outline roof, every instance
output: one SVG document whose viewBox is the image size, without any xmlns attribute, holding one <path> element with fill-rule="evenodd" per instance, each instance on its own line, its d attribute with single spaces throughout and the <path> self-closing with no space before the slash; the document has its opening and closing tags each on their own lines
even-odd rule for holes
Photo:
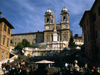
<svg viewBox="0 0 100 75">
<path fill-rule="evenodd" d="M 95 0 L 95 1 L 92 7 L 91 6 L 91 10 L 85 11 L 83 15 L 79 24 L 82 28 L 82 25 L 81 24 L 84 18 L 87 13 L 87 12 L 91 12 L 98 1 L 100 1 L 100 0 Z"/>
<path fill-rule="evenodd" d="M 64 8 L 61 10 L 65 11 L 68 11 L 66 7 L 64 5 Z"/>
<path fill-rule="evenodd" d="M 82 28 L 83 27 L 82 24 L 81 24 L 85 16 L 88 12 L 91 12 L 88 10 L 86 10 L 83 15 L 79 24 Z"/>
<path fill-rule="evenodd" d="M 9 24 L 9 21 L 5 18 L 0 18 L 0 23 L 3 22 L 9 27 L 12 29 L 14 29 L 14 28 L 10 22 Z"/>
<path fill-rule="evenodd" d="M 49 8 L 46 12 L 52 12 Z"/>
<path fill-rule="evenodd" d="M 98 1 L 100 1 L 100 0 L 96 0 L 95 1 L 91 9 L 91 11 L 92 11 L 97 2 Z"/>
<path fill-rule="evenodd" d="M 72 38 L 76 39 L 79 38 L 83 38 L 81 37 L 75 37 L 75 36 Z"/>
<path fill-rule="evenodd" d="M 19 35 L 23 35 L 34 34 L 38 34 L 43 33 L 45 32 L 41 32 L 37 31 L 39 32 L 33 32 L 25 33 L 21 33 L 11 34 L 11 36 Z"/>
</svg>

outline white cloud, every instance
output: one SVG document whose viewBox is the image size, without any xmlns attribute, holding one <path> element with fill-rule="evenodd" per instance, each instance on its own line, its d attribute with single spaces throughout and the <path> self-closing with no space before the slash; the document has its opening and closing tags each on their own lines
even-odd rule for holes
<svg viewBox="0 0 100 75">
<path fill-rule="evenodd" d="M 9 20 L 12 24 L 13 26 L 14 24 L 15 28 L 16 29 L 12 30 L 12 33 L 20 33 L 33 31 L 35 32 L 39 30 L 42 31 L 44 30 L 44 16 L 47 9 L 48 9 L 49 7 L 54 15 L 54 11 L 56 11 L 56 16 L 57 20 L 55 21 L 60 22 L 61 22 L 61 18 L 60 14 L 62 9 L 63 9 L 64 5 L 68 10 L 70 15 L 69 20 L 70 18 L 70 28 L 73 32 L 74 34 L 79 33 L 77 34 L 81 35 L 81 29 L 79 25 L 79 23 L 83 14 L 85 10 L 90 10 L 92 5 L 95 0 L 12 0 L 10 1 L 3 1 L 1 6 L 4 8 L 1 8 L 0 6 L 1 11 L 4 11 L 6 16 L 7 16 Z"/>
</svg>

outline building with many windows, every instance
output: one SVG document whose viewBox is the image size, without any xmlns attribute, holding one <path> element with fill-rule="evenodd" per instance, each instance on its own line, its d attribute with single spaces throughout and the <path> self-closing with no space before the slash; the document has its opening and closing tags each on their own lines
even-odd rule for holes
<svg viewBox="0 0 100 75">
<path fill-rule="evenodd" d="M 44 37 L 44 33 L 42 32 L 41 32 L 37 31 L 39 32 L 35 32 L 23 33 L 15 34 L 11 34 L 12 45 L 16 46 L 17 44 L 22 42 L 23 39 L 27 39 L 30 43 L 31 45 L 35 45 L 33 44 L 44 42 L 44 38 L 42 37 Z"/>
<path fill-rule="evenodd" d="M 5 59 L 9 58 L 10 42 L 11 36 L 11 29 L 15 28 L 9 23 L 9 21 L 5 18 L 1 18 L 0 16 L 0 61 Z M 1 13 L 1 12 L 0 11 L 0 13 Z"/>
<path fill-rule="evenodd" d="M 57 42 L 55 42 L 59 44 L 63 43 L 65 46 L 63 47 L 68 47 L 68 43 L 70 39 L 70 38 L 72 35 L 72 31 L 70 30 L 69 19 L 69 13 L 66 7 L 64 7 L 61 12 L 60 14 L 61 16 L 61 22 L 60 23 L 56 23 L 56 16 L 55 19 L 55 23 L 53 23 L 53 15 L 51 10 L 49 8 L 45 13 L 44 17 L 45 21 L 44 26 L 44 31 L 42 32 L 35 32 L 25 33 L 13 34 L 11 35 L 11 39 L 13 43 L 14 47 L 15 46 L 19 43 L 22 42 L 22 39 L 27 39 L 30 43 L 31 45 L 35 44 L 39 45 L 38 44 L 40 45 L 41 42 L 41 46 L 43 46 L 49 44 L 48 47 L 52 47 L 50 46 L 55 43 L 53 41 L 54 28 L 56 28 L 57 38 Z M 81 44 L 82 43 L 83 45 L 83 41 L 81 37 L 80 38 L 80 42 L 76 43 L 79 44 Z M 59 47 L 61 47 L 60 45 Z"/>
<path fill-rule="evenodd" d="M 81 26 L 84 33 L 84 38 L 85 50 L 85 54 L 87 58 L 93 61 L 98 61 L 96 60 L 100 61 L 100 0 L 95 0 L 95 1 L 91 9 L 90 10 L 86 10 L 84 13 L 82 18 L 80 22 L 80 26 Z"/>
</svg>

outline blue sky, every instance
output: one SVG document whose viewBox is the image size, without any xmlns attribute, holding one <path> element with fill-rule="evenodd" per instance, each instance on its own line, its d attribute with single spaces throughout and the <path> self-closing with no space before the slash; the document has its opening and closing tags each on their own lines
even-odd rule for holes
<svg viewBox="0 0 100 75">
<path fill-rule="evenodd" d="M 69 20 L 70 28 L 73 32 L 73 35 L 78 34 L 80 37 L 82 33 L 82 28 L 80 28 L 79 23 L 82 17 L 85 10 L 90 10 L 95 0 L 0 0 L 0 10 L 3 14 L 2 13 L 1 17 L 7 17 L 7 19 L 15 28 L 16 29 L 12 29 L 12 34 L 18 33 L 22 33 L 31 32 L 29 31 L 33 32 L 37 32 L 38 30 L 40 31 L 44 31 L 44 17 L 45 13 L 49 7 L 52 12 L 54 15 L 54 11 L 56 11 L 56 18 L 57 23 L 60 23 L 61 22 L 61 18 L 60 14 L 62 9 L 63 9 L 64 6 L 68 9 L 69 13 L 70 17 L 69 15 Z"/>
</svg>

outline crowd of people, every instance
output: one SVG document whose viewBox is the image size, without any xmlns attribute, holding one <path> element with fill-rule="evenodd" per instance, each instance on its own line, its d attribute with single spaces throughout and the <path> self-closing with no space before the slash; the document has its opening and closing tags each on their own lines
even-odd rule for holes
<svg viewBox="0 0 100 75">
<path fill-rule="evenodd" d="M 19 61 L 21 62 L 17 62 L 14 64 L 10 64 L 9 62 L 5 63 L 2 64 L 2 69 L 6 75 L 48 75 L 49 74 L 45 67 L 47 67 L 47 66 L 43 66 L 43 63 L 42 66 L 40 66 L 37 64 L 35 64 L 33 60 L 30 60 L 26 62 L 24 62 L 24 60 Z M 100 75 L 100 67 L 95 67 L 94 65 L 92 69 L 88 68 L 87 62 L 84 66 L 85 67 L 80 66 L 82 67 L 74 67 L 76 66 L 74 64 L 70 64 L 65 62 L 63 67 L 57 67 L 57 69 L 55 73 L 52 75 Z M 48 68 L 55 67 L 53 64 L 49 64 L 48 63 Z M 8 71 L 6 74 L 5 71 Z M 79 72 L 77 69 L 79 68 Z"/>
<path fill-rule="evenodd" d="M 29 58 L 26 62 L 23 60 L 21 59 L 18 63 L 18 61 L 14 63 L 11 64 L 11 62 L 10 64 L 8 60 L 7 63 L 2 63 L 2 69 L 5 75 L 50 75 L 50 74 L 46 68 L 47 66 L 48 68 L 55 67 L 56 69 L 56 71 L 51 75 L 100 75 L 100 67 L 97 67 L 93 66 L 93 68 L 88 67 L 88 65 L 87 63 L 83 66 L 78 67 L 80 66 L 75 66 L 75 63 L 68 63 L 64 62 L 60 57 L 57 61 L 57 62 L 56 64 L 56 59 L 54 64 L 43 65 L 42 63 L 42 65 L 38 64 L 35 64 L 34 60 L 30 58 L 32 57 L 30 55 Z M 57 67 L 58 66 L 54 66 L 59 62 L 60 62 L 59 66 Z M 19 59 L 20 59 L 20 57 L 16 58 Z"/>
</svg>

